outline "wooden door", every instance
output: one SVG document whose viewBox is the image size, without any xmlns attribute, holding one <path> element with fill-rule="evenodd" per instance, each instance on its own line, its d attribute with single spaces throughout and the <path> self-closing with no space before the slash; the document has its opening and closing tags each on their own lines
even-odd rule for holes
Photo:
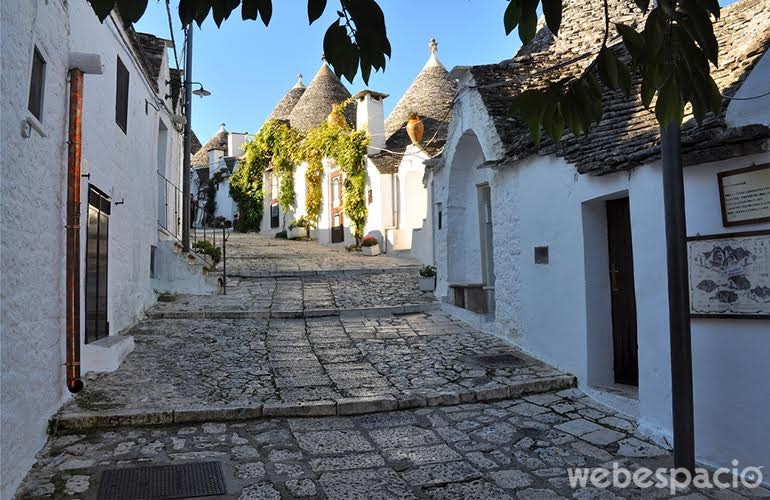
<svg viewBox="0 0 770 500">
<path fill-rule="evenodd" d="M 637 320 L 636 313 L 632 244 L 629 203 L 628 198 L 606 201 L 607 217 L 609 264 L 613 336 L 614 376 L 616 383 L 634 386 L 638 386 Z"/>
<path fill-rule="evenodd" d="M 330 203 L 331 225 L 331 243 L 339 243 L 344 241 L 344 226 L 342 202 L 342 187 L 343 179 L 341 170 L 330 174 Z"/>
<path fill-rule="evenodd" d="M 107 317 L 108 291 L 107 271 L 108 257 L 109 219 L 111 202 L 108 197 L 93 187 L 89 187 L 88 204 L 85 267 L 85 331 L 86 343 L 94 341 L 107 336 L 109 332 Z"/>
</svg>

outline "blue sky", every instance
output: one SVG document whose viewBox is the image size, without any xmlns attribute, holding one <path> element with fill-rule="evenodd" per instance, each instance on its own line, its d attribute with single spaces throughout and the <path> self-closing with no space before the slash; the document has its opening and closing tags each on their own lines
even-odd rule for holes
<svg viewBox="0 0 770 500">
<path fill-rule="evenodd" d="M 212 95 L 203 99 L 194 97 L 192 127 L 203 143 L 214 133 L 223 121 L 230 131 L 256 132 L 277 102 L 294 84 L 298 73 L 303 73 L 307 85 L 321 65 L 322 41 L 326 29 L 336 18 L 337 0 L 329 0 L 326 15 L 308 27 L 305 0 L 274 0 L 274 14 L 269 27 L 265 28 L 261 21 L 242 21 L 238 8 L 219 30 L 210 18 L 194 34 L 193 80 L 202 82 Z M 438 58 L 448 67 L 498 62 L 513 55 L 520 44 L 517 33 L 505 37 L 502 18 L 506 4 L 505 0 L 379 0 L 385 16 L 393 53 L 385 72 L 373 74 L 368 87 L 391 95 L 385 102 L 385 113 L 389 112 L 428 59 L 428 40 L 434 36 L 439 42 Z M 164 0 L 150 0 L 147 11 L 136 27 L 138 31 L 148 32 L 166 38 L 170 37 Z M 176 11 L 178 0 L 171 0 L 172 14 L 180 58 L 183 39 Z M 366 87 L 358 77 L 352 85 L 343 81 L 352 93 Z"/>
</svg>

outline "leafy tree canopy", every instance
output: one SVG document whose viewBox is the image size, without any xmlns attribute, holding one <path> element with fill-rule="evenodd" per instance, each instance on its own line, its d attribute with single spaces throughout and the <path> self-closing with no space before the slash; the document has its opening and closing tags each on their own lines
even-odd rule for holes
<svg viewBox="0 0 770 500">
<path fill-rule="evenodd" d="M 718 46 L 712 24 L 720 15 L 719 0 L 661 0 L 650 10 L 650 0 L 634 0 L 639 9 L 648 15 L 642 29 L 611 22 L 607 2 L 621 0 L 604 0 L 605 34 L 601 46 L 597 47 L 588 71 L 569 81 L 558 81 L 544 88 L 524 90 L 515 100 L 513 110 L 528 124 L 535 144 L 539 142 L 541 125 L 556 142 L 567 128 L 575 134 L 588 133 L 592 124 L 602 118 L 601 84 L 610 89 L 621 89 L 627 93 L 632 92 L 632 75 L 637 72 L 641 79 L 641 99 L 648 108 L 656 97 L 654 108 L 658 122 L 663 126 L 682 121 L 685 107 L 690 103 L 694 117 L 700 122 L 708 112 L 718 112 L 721 104 L 719 89 L 710 74 L 711 65 L 718 64 Z M 367 84 L 372 70 L 384 70 L 391 51 L 383 13 L 376 0 L 339 0 L 337 18 L 327 29 L 323 43 L 325 55 L 337 75 L 352 81 L 359 70 Z M 240 5 L 241 19 L 260 20 L 267 26 L 272 16 L 272 0 L 179 0 L 179 16 L 183 26 L 195 22 L 200 26 L 210 14 L 218 26 Z M 534 39 L 537 27 L 537 11 L 541 0 L 508 0 L 503 16 L 503 25 L 508 35 L 516 28 L 524 44 Z M 126 21 L 134 22 L 141 18 L 149 0 L 88 0 L 99 18 L 104 20 L 115 7 Z M 542 9 L 548 29 L 557 37 L 562 20 L 563 0 L 542 0 Z M 631 59 L 627 62 L 618 58 L 607 44 L 612 29 L 619 34 Z M 309 24 L 318 20 L 327 8 L 327 0 L 307 0 L 307 11 Z"/>
</svg>

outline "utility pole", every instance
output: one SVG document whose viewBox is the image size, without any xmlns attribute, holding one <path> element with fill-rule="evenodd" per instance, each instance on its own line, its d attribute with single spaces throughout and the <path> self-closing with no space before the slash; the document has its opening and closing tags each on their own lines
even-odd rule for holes
<svg viewBox="0 0 770 500">
<path fill-rule="evenodd" d="M 684 468 L 693 473 L 695 466 L 692 364 L 688 263 L 684 186 L 681 156 L 681 129 L 678 121 L 673 121 L 665 128 L 661 128 L 662 172 L 663 180 L 668 281 L 669 324 L 672 388 L 672 399 L 674 454 L 674 467 Z"/>
<path fill-rule="evenodd" d="M 189 253 L 190 249 L 191 205 L 191 137 L 192 133 L 191 129 L 192 95 L 192 73 L 193 27 L 192 23 L 187 26 L 186 46 L 185 79 L 184 88 L 185 104 L 184 113 L 185 117 L 184 136 L 183 159 L 183 178 L 182 182 L 183 190 L 183 209 L 182 242 L 183 252 Z"/>
</svg>

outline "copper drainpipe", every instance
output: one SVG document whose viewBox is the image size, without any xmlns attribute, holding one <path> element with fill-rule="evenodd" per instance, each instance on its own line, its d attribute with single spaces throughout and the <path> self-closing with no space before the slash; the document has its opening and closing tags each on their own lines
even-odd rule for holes
<svg viewBox="0 0 770 500">
<path fill-rule="evenodd" d="M 74 68 L 69 71 L 70 81 L 68 160 L 67 177 L 67 213 L 66 236 L 66 381 L 68 390 L 72 393 L 78 393 L 84 385 L 80 377 L 80 213 L 81 191 L 81 149 L 82 127 L 83 73 L 80 69 Z"/>
</svg>

